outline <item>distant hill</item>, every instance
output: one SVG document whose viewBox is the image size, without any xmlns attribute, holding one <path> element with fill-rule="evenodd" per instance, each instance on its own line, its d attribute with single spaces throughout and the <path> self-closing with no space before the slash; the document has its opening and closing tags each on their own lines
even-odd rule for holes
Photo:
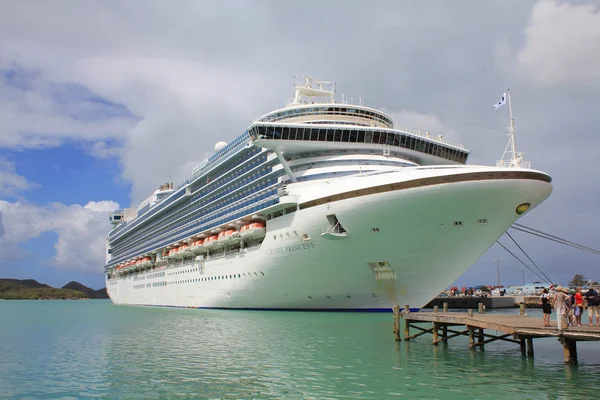
<svg viewBox="0 0 600 400">
<path fill-rule="evenodd" d="M 20 280 L 16 279 L 0 279 L 0 282 L 4 282 L 4 283 L 22 286 L 26 288 L 52 288 L 48 285 L 39 283 L 35 280 L 31 279 Z"/>
<path fill-rule="evenodd" d="M 62 287 L 62 289 L 67 289 L 79 291 L 85 293 L 88 298 L 93 299 L 108 299 L 109 297 L 106 291 L 106 288 L 104 288 L 97 290 L 92 289 L 80 283 L 75 281 L 71 281 Z"/>
<path fill-rule="evenodd" d="M 94 290 L 83 285 L 77 282 L 70 282 L 62 288 L 53 288 L 48 285 L 40 283 L 32 279 L 21 280 L 15 279 L 0 279 L 0 299 L 85 299 L 83 298 L 95 299 L 108 298 L 105 288 L 98 290 Z"/>
</svg>

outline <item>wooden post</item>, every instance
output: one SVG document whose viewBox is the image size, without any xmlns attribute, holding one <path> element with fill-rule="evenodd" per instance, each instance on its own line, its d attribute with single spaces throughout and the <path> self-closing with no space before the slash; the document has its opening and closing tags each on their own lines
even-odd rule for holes
<svg viewBox="0 0 600 400">
<path fill-rule="evenodd" d="M 399 305 L 395 305 L 394 307 L 393 305 L 393 325 L 394 323 L 393 328 L 394 336 L 396 341 L 400 341 L 401 340 L 400 333 L 400 324 L 401 318 L 400 311 L 400 307 Z"/>
<path fill-rule="evenodd" d="M 483 304 L 484 303 L 480 302 L 478 304 L 478 313 L 482 314 L 483 312 Z"/>
<path fill-rule="evenodd" d="M 432 343 L 437 346 L 438 342 L 438 333 L 439 325 L 441 325 L 437 322 L 433 322 L 432 325 L 433 328 L 432 331 L 433 340 Z"/>
<path fill-rule="evenodd" d="M 467 310 L 468 316 L 469 317 L 473 317 L 473 309 L 469 309 Z"/>
<path fill-rule="evenodd" d="M 525 303 L 523 302 L 519 304 L 520 308 L 520 315 L 524 316 L 525 314 Z"/>
<path fill-rule="evenodd" d="M 448 341 L 447 326 L 445 323 L 442 327 L 442 340 L 444 344 L 447 344 Z"/>
<path fill-rule="evenodd" d="M 533 357 L 534 356 L 533 343 L 533 338 L 530 336 L 529 335 L 526 339 L 527 350 L 527 354 L 529 357 Z"/>
<path fill-rule="evenodd" d="M 405 341 L 410 341 L 410 325 L 407 319 L 405 317 L 404 322 L 404 337 Z M 408 314 L 410 313 L 410 309 L 408 304 L 404 306 L 404 312 L 403 310 L 404 315 Z"/>
<path fill-rule="evenodd" d="M 577 350 L 576 341 L 571 339 L 563 338 L 561 339 L 564 349 L 564 362 L 568 364 L 578 364 Z"/>
<path fill-rule="evenodd" d="M 526 354 L 526 347 L 525 338 L 521 336 L 520 338 L 519 336 L 520 343 L 520 347 L 522 356 L 525 356 Z"/>
<path fill-rule="evenodd" d="M 484 329 L 480 328 L 478 334 L 478 341 L 480 350 L 484 350 Z"/>
<path fill-rule="evenodd" d="M 469 349 L 474 349 L 475 347 L 474 332 L 474 328 L 473 328 L 470 326 L 468 326 L 469 336 Z"/>
<path fill-rule="evenodd" d="M 443 312 L 448 312 L 448 302 L 443 302 Z"/>
<path fill-rule="evenodd" d="M 435 305 L 434 308 L 434 312 L 433 310 L 434 313 L 438 313 L 439 308 L 438 305 Z"/>
</svg>

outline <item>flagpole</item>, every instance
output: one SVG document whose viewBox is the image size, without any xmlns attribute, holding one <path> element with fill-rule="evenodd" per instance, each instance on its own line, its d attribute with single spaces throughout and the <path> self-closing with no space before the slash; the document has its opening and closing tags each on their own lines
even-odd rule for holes
<svg viewBox="0 0 600 400">
<path fill-rule="evenodd" d="M 515 138 L 514 121 L 512 111 L 512 105 L 511 100 L 510 91 L 511 90 L 507 89 L 507 93 L 509 106 L 510 122 L 510 139 L 511 143 L 512 159 L 512 165 L 513 167 L 517 167 L 517 160 L 515 148 Z"/>
</svg>

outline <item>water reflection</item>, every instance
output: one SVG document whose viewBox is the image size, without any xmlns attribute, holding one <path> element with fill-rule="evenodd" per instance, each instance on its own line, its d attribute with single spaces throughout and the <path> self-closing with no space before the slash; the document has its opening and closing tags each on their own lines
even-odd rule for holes
<svg viewBox="0 0 600 400">
<path fill-rule="evenodd" d="M 410 342 L 395 342 L 391 332 L 392 316 L 388 314 L 299 313 L 223 311 L 121 307 L 102 302 L 82 302 L 75 306 L 54 306 L 54 310 L 37 310 L 33 304 L 25 313 L 6 314 L 4 303 L 0 308 L 0 317 L 11 330 L 0 330 L 0 393 L 9 397 L 45 397 L 160 398 L 180 396 L 207 398 L 389 398 L 399 396 L 411 398 L 582 398 L 596 396 L 600 386 L 597 378 L 600 354 L 595 343 L 582 343 L 579 347 L 581 364 L 577 367 L 563 365 L 562 347 L 552 339 L 535 339 L 536 358 L 522 357 L 517 344 L 497 342 L 486 345 L 485 351 L 469 351 L 467 337 L 451 338 L 446 345 L 431 346 L 431 335 L 424 335 Z"/>
</svg>

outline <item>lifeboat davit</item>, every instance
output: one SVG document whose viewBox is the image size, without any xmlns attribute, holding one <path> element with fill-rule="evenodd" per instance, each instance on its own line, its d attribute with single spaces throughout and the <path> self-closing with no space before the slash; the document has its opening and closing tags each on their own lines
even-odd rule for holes
<svg viewBox="0 0 600 400">
<path fill-rule="evenodd" d="M 216 247 L 220 246 L 220 243 L 218 241 L 218 237 L 216 234 L 205 239 L 203 244 L 205 249 L 212 249 Z"/>
<path fill-rule="evenodd" d="M 195 254 L 197 254 L 203 251 L 204 249 L 204 240 L 197 240 L 190 245 L 190 251 Z"/>
<path fill-rule="evenodd" d="M 266 234 L 266 228 L 264 223 L 260 222 L 254 222 L 241 227 L 240 232 L 241 237 L 245 239 L 256 239 L 264 237 Z"/>
<path fill-rule="evenodd" d="M 222 231 L 218 236 L 218 242 L 222 244 L 233 244 L 237 243 L 241 240 L 241 236 L 240 235 L 236 230 L 232 229 L 227 229 L 229 230 Z"/>
</svg>

